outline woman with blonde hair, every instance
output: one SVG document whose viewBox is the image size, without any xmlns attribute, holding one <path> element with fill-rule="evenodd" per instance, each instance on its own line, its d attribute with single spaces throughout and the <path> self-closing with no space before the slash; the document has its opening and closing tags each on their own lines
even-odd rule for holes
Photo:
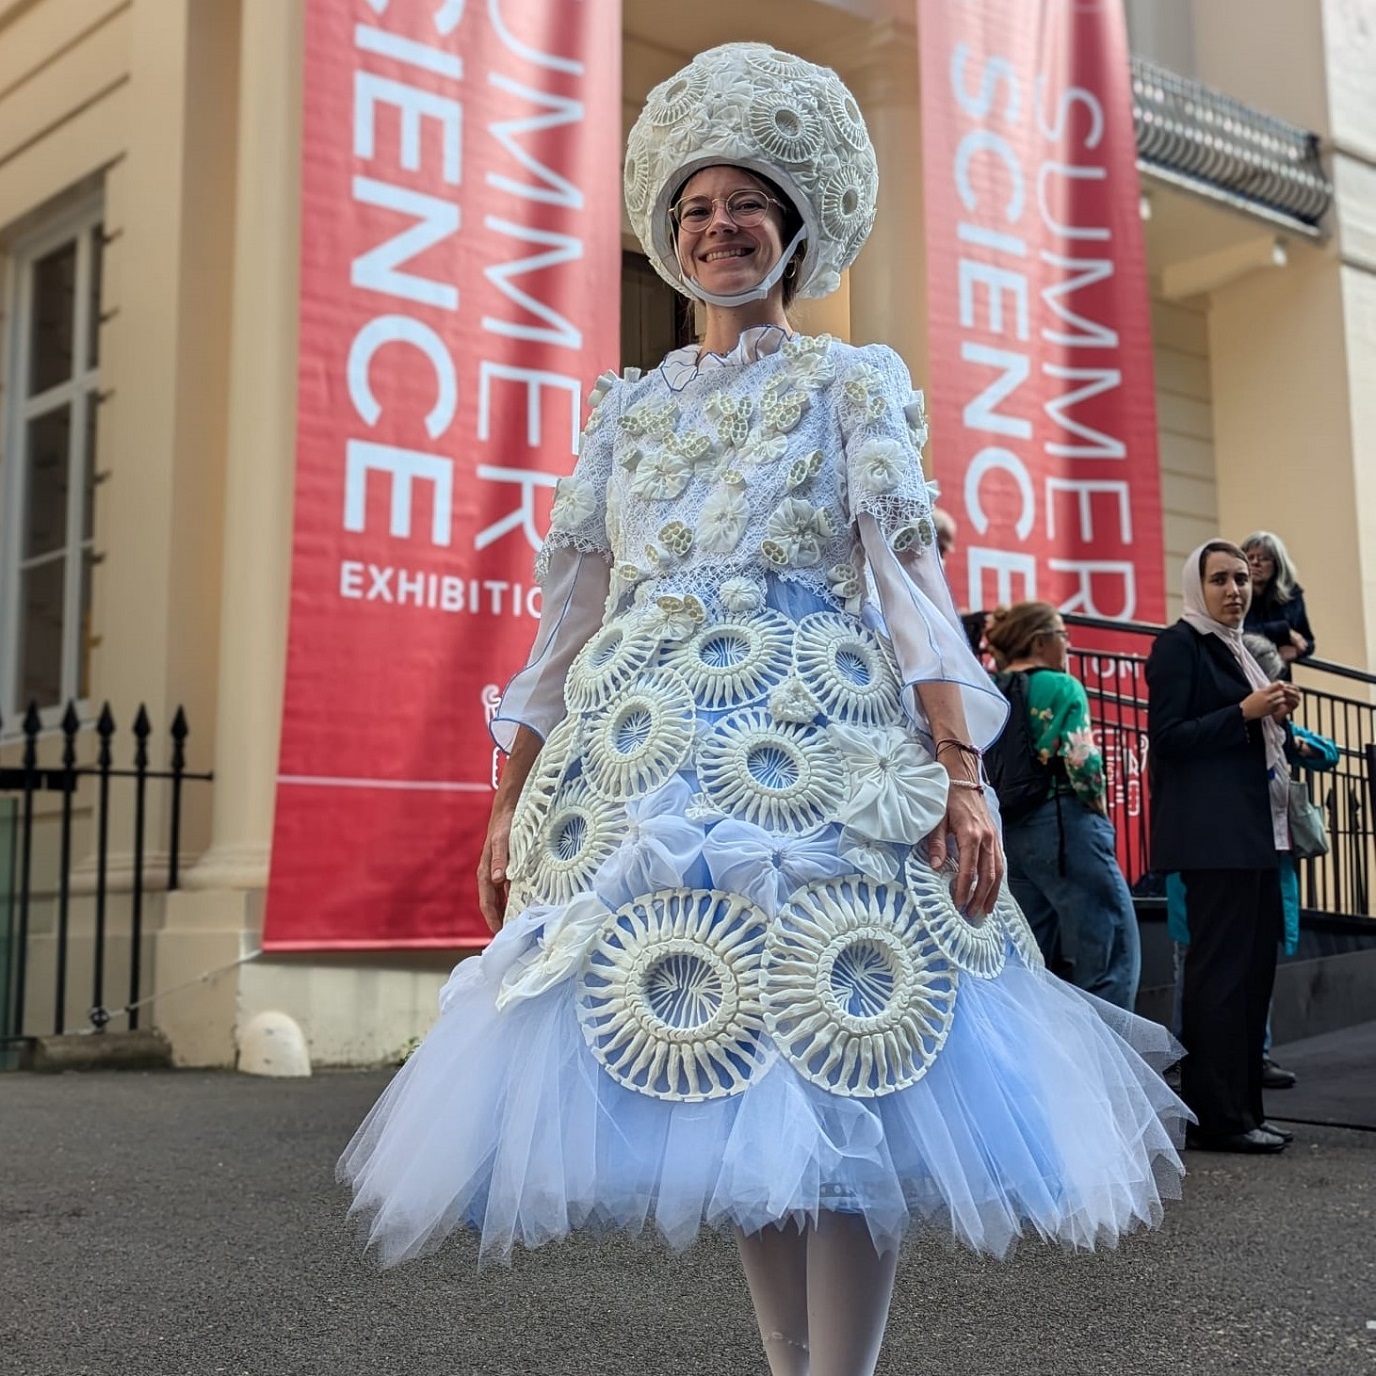
<svg viewBox="0 0 1376 1376">
<path fill-rule="evenodd" d="M 1117 862 L 1115 830 L 1108 819 L 1103 761 L 1092 731 L 1085 689 L 1068 670 L 1069 633 L 1059 612 L 1049 603 L 1031 600 L 995 612 L 985 638 L 999 668 L 994 680 L 1010 702 L 1013 714 L 990 758 L 1002 767 L 990 775 L 999 793 L 1009 885 L 1052 969 L 1066 959 L 1075 985 L 1131 1011 L 1140 977 L 1140 938 L 1131 896 Z"/>
</svg>

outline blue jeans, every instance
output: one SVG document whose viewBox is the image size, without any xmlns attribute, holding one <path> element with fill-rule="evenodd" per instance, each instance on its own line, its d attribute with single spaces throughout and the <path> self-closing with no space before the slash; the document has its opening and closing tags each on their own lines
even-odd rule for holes
<svg viewBox="0 0 1376 1376">
<path fill-rule="evenodd" d="M 1114 830 L 1110 822 L 1069 795 L 1058 800 L 1050 799 L 1027 816 L 1004 828 L 1009 888 L 1025 914 L 1042 951 L 1051 965 L 1057 948 L 1074 963 L 1074 983 L 1087 991 L 1130 1011 L 1134 1006 L 1141 969 L 1140 937 L 1131 896 L 1117 862 Z M 1064 825 L 1065 875 L 1059 873 L 1060 825 Z"/>
</svg>

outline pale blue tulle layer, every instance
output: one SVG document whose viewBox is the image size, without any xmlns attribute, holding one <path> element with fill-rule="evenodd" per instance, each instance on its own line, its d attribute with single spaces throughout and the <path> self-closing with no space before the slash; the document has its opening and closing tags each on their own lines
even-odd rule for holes
<svg viewBox="0 0 1376 1376">
<path fill-rule="evenodd" d="M 365 1120 L 339 1163 L 381 1261 L 388 1265 L 425 1254 L 458 1227 L 478 1230 L 484 1255 L 499 1258 L 584 1228 L 655 1229 L 675 1248 L 690 1244 L 702 1226 L 737 1225 L 747 1231 L 831 1209 L 864 1213 L 876 1243 L 892 1243 L 923 1224 L 979 1252 L 1002 1255 L 1020 1234 L 1055 1240 L 1079 1248 L 1113 1244 L 1124 1231 L 1159 1222 L 1164 1198 L 1178 1195 L 1183 1107 L 1156 1074 L 1174 1055 L 1165 1029 L 1117 1010 L 1011 957 L 997 980 L 964 979 L 949 1039 L 926 1075 L 914 1085 L 878 1099 L 842 1098 L 807 1080 L 779 1058 L 734 1097 L 694 1103 L 656 1099 L 621 1086 L 602 1069 L 585 1043 L 567 982 L 496 1012 L 494 975 L 505 963 L 500 937 L 488 956 L 467 962 L 447 992 L 447 1011 Z"/>
<path fill-rule="evenodd" d="M 696 1102 L 654 1097 L 619 1084 L 595 1058 L 579 1021 L 573 973 L 540 993 L 496 1007 L 502 978 L 529 958 L 555 909 L 517 913 L 481 957 L 464 961 L 445 988 L 439 1021 L 363 1122 L 338 1165 L 380 1261 L 389 1265 L 430 1252 L 457 1228 L 477 1231 L 483 1258 L 499 1259 L 582 1229 L 656 1230 L 672 1247 L 687 1247 L 704 1227 L 738 1226 L 748 1232 L 833 1209 L 863 1214 L 877 1243 L 890 1246 L 921 1227 L 981 1252 L 1002 1256 L 1020 1235 L 1086 1248 L 1113 1244 L 1125 1231 L 1159 1222 L 1164 1199 L 1179 1194 L 1184 1107 L 1158 1075 L 1180 1052 L 1163 1028 L 1114 1008 L 1024 964 L 1012 943 L 997 978 L 962 974 L 946 1042 L 917 1082 L 877 1097 L 843 1097 L 806 1078 L 781 1055 L 765 1060 L 738 1094 Z M 611 908 L 632 893 L 678 885 L 741 892 L 772 917 L 790 885 L 854 869 L 837 859 L 843 836 L 834 824 L 792 846 L 793 879 L 772 888 L 767 862 L 753 863 L 740 827 L 720 846 L 681 838 L 682 805 L 647 807 L 638 824 L 661 828 L 655 866 L 636 860 L 608 866 L 597 887 Z M 822 605 L 806 591 L 771 578 L 768 605 L 796 622 Z M 684 798 L 699 786 L 686 770 L 675 781 Z"/>
</svg>

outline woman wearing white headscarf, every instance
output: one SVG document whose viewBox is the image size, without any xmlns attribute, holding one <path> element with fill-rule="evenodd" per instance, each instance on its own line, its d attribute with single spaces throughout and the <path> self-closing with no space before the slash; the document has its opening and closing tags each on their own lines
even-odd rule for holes
<svg viewBox="0 0 1376 1376">
<path fill-rule="evenodd" d="M 480 902 L 496 938 L 445 987 L 439 1022 L 372 1112 L 340 1163 L 386 1262 L 418 1255 L 460 1226 L 480 1232 L 482 1255 L 500 1257 L 582 1227 L 656 1228 L 673 1247 L 691 1243 L 704 1223 L 735 1231 L 773 1376 L 869 1376 L 877 1359 L 902 1237 L 921 1225 L 998 1255 L 1022 1232 L 1089 1248 L 1156 1219 L 1182 1168 L 1171 1135 L 1185 1111 L 1138 1052 L 1171 1052 L 1163 1031 L 1053 980 L 1002 878 L 1002 848 L 979 762 L 1008 710 L 969 648 L 943 575 L 920 450 L 927 436 L 921 398 L 893 350 L 796 333 L 786 312 L 791 297 L 826 295 L 859 252 L 874 216 L 877 165 L 860 110 L 835 73 L 761 44 L 730 44 L 703 54 L 652 92 L 630 136 L 625 171 L 627 213 L 657 272 L 706 307 L 703 342 L 599 385 L 575 472 L 560 485 L 542 558 L 543 618 L 527 667 L 507 687 L 493 731 L 509 752 L 478 874 Z"/>
<path fill-rule="evenodd" d="M 1149 711 L 1152 868 L 1182 873 L 1191 943 L 1185 961 L 1181 1032 L 1188 1054 L 1182 1067 L 1182 1094 L 1199 1121 L 1187 1141 L 1199 1149 L 1255 1153 L 1280 1151 L 1288 1139 L 1265 1124 L 1261 1078 L 1264 1033 L 1283 918 L 1277 854 L 1290 849 L 1286 718 L 1298 702 L 1298 689 L 1269 679 L 1243 643 L 1242 628 L 1252 591 L 1246 555 L 1227 541 L 1210 541 L 1191 553 L 1182 569 L 1183 617 L 1158 637 L 1146 665 Z"/>
</svg>

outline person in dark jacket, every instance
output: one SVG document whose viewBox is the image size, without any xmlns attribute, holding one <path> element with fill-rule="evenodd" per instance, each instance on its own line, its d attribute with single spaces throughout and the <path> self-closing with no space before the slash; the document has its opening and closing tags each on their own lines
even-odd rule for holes
<svg viewBox="0 0 1376 1376">
<path fill-rule="evenodd" d="M 1266 636 L 1275 646 L 1285 664 L 1283 677 L 1289 681 L 1292 662 L 1314 655 L 1315 639 L 1307 615 L 1303 590 L 1298 581 L 1298 573 L 1281 538 L 1268 531 L 1256 531 L 1246 537 L 1241 547 L 1247 558 L 1252 586 L 1252 598 L 1244 623 L 1244 630 Z"/>
<path fill-rule="evenodd" d="M 1278 854 L 1289 849 L 1288 796 L 1290 735 L 1286 720 L 1298 702 L 1298 691 L 1291 683 L 1270 682 L 1247 650 L 1240 634 L 1252 592 L 1247 559 L 1238 547 L 1218 539 L 1193 551 L 1181 573 L 1185 615 L 1157 637 L 1147 663 L 1152 868 L 1184 875 L 1190 943 L 1185 959 L 1181 1034 L 1188 1053 L 1182 1067 L 1181 1094 L 1199 1121 L 1187 1141 L 1198 1149 L 1243 1152 L 1279 1152 L 1289 1136 L 1265 1123 L 1261 1079 L 1264 1033 L 1283 921 Z"/>
</svg>

